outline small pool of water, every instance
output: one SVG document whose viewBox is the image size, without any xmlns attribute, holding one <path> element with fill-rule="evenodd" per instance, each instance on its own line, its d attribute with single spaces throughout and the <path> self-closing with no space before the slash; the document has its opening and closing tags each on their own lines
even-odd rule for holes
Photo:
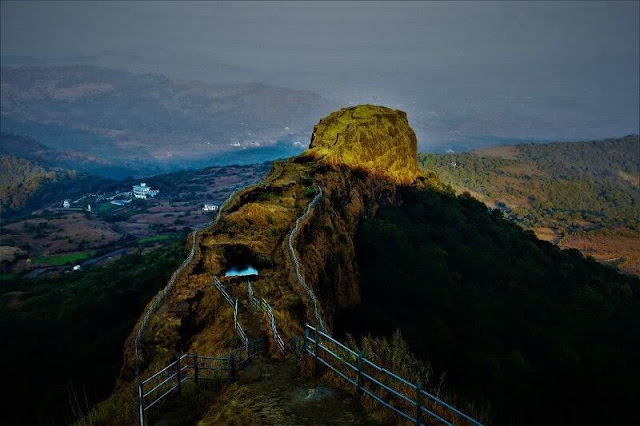
<svg viewBox="0 0 640 426">
<path fill-rule="evenodd" d="M 232 267 L 225 272 L 225 276 L 243 276 L 258 275 L 258 270 L 253 267 L 250 265 L 243 269 L 235 268 L 237 267 Z"/>
</svg>

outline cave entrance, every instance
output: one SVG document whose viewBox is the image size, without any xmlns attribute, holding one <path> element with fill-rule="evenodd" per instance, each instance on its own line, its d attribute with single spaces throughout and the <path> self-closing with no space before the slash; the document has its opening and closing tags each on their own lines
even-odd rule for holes
<svg viewBox="0 0 640 426">
<path fill-rule="evenodd" d="M 241 266 L 232 266 L 224 272 L 224 277 L 247 276 L 257 276 L 260 272 L 251 265 L 247 265 L 243 267 Z"/>
<path fill-rule="evenodd" d="M 224 276 L 227 277 L 234 277 L 257 276 L 260 270 L 264 265 L 261 263 L 259 258 L 251 249 L 244 245 L 226 245 L 224 249 L 224 256 L 226 262 Z"/>
</svg>

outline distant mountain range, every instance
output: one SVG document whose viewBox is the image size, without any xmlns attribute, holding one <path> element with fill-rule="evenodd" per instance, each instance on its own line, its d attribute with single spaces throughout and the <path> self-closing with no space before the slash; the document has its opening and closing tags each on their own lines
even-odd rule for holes
<svg viewBox="0 0 640 426">
<path fill-rule="evenodd" d="M 129 176 L 135 175 L 136 169 L 124 166 L 112 160 L 108 160 L 85 154 L 81 152 L 73 150 L 65 150 L 55 149 L 41 143 L 30 137 L 14 134 L 1 132 L 0 135 L 0 154 L 6 156 L 8 155 L 31 161 L 48 168 L 57 168 L 73 170 L 84 172 L 100 176 L 119 179 Z M 144 169 L 148 172 L 150 168 Z"/>
<path fill-rule="evenodd" d="M 272 148 L 271 155 L 277 156 L 280 148 L 284 157 L 299 152 L 309 139 L 308 130 L 317 119 L 333 108 L 331 103 L 313 92 L 254 84 L 227 84 L 211 85 L 193 81 L 177 80 L 154 74 L 138 74 L 107 68 L 80 65 L 76 66 L 44 66 L 1 67 L 1 97 L 2 131 L 32 136 L 51 148 L 71 151 L 107 162 L 114 162 L 123 168 L 151 172 L 167 171 L 187 167 L 203 167 L 212 158 L 222 155 L 233 157 L 233 153 L 267 146 Z"/>
</svg>

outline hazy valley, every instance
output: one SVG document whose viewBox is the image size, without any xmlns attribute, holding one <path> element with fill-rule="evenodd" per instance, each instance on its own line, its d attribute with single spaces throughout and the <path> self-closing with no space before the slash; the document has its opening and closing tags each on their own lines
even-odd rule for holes
<svg viewBox="0 0 640 426">
<path fill-rule="evenodd" d="M 326 113 L 335 105 L 311 92 L 254 84 L 211 85 L 193 81 L 177 80 L 154 74 L 135 74 L 119 70 L 88 66 L 8 67 L 2 66 L 1 95 L 2 131 L 30 136 L 52 149 L 67 151 L 86 158 L 85 162 L 101 163 L 103 174 L 109 177 L 123 177 L 123 169 L 131 175 L 142 175 L 205 166 L 213 163 L 223 165 L 231 161 L 256 162 L 298 154 L 308 142 L 308 130 L 316 117 Z M 257 148 L 266 148 L 266 158 L 259 158 L 262 150 Z M 243 156 L 232 156 L 241 151 Z"/>
</svg>

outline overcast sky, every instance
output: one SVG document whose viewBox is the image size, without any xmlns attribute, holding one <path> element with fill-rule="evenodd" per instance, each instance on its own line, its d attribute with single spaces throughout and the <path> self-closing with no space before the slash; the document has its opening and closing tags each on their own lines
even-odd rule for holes
<svg viewBox="0 0 640 426">
<path fill-rule="evenodd" d="M 61 2 L 1 1 L 1 54 L 46 58 L 92 57 L 95 63 L 212 82 L 256 81 L 317 91 L 323 95 L 345 103 L 376 102 L 406 109 L 426 137 L 448 131 L 446 127 L 474 114 L 490 114 L 490 119 L 511 123 L 483 130 L 465 120 L 471 131 L 503 137 L 560 138 L 576 138 L 638 132 L 639 2 L 388 2 L 200 2 Z M 530 121 L 520 130 L 516 121 L 523 118 Z M 448 119 L 429 127 L 442 114 Z"/>
</svg>

